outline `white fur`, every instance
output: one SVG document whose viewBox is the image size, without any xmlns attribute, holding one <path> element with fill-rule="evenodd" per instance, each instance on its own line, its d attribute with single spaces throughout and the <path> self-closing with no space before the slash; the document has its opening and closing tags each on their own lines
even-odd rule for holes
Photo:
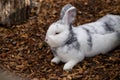
<svg viewBox="0 0 120 80">
<path fill-rule="evenodd" d="M 57 47 L 63 45 L 65 40 L 68 38 L 69 32 L 68 27 L 64 27 L 68 25 L 64 25 L 58 24 L 53 23 L 49 28 L 46 35 L 46 39 L 48 40 L 47 43 L 52 47 Z M 62 34 L 57 35 L 54 33 L 59 32 Z M 56 27 L 56 25 L 57 25 L 57 26 Z M 63 37 L 63 35 L 64 35 L 64 36 Z"/>
<path fill-rule="evenodd" d="M 91 57 L 97 55 L 101 53 L 103 53 L 103 54 L 108 52 L 120 44 L 120 37 L 118 37 L 117 32 L 120 32 L 120 21 L 117 21 L 116 19 L 119 18 L 119 20 L 120 20 L 120 16 L 112 15 L 107 15 L 100 19 L 95 22 L 90 23 L 78 26 L 79 27 L 72 27 L 72 31 L 76 34 L 75 37 L 77 37 L 78 42 L 80 45 L 80 49 L 78 50 L 72 46 L 77 44 L 75 43 L 67 45 L 65 45 L 66 42 L 69 37 L 70 32 L 69 28 L 69 24 L 73 23 L 67 19 L 71 19 L 73 22 L 73 17 L 71 17 L 72 13 L 70 13 L 71 15 L 69 16 L 69 10 L 75 11 L 74 10 L 72 10 L 76 8 L 69 9 L 65 13 L 65 17 L 63 16 L 62 15 L 64 24 L 58 23 L 57 22 L 52 24 L 49 28 L 46 34 L 46 41 L 49 45 L 52 48 L 56 48 L 56 53 L 54 54 L 54 58 L 50 61 L 58 64 L 61 61 L 66 63 L 63 68 L 65 70 L 71 70 L 77 63 L 81 61 L 86 57 Z M 110 18 L 114 19 L 116 23 L 115 27 L 114 25 L 113 27 L 115 31 L 111 32 L 112 31 L 106 31 L 103 26 L 104 21 L 108 21 L 109 19 Z M 89 30 L 92 40 L 92 46 L 90 49 L 90 46 L 88 44 L 88 35 L 84 29 L 82 28 L 85 28 Z M 64 19 L 72 23 L 67 24 L 69 23 L 68 22 L 64 21 Z M 55 33 L 59 33 L 60 34 L 55 34 Z M 95 32 L 96 29 L 97 32 Z M 67 14 L 67 18 L 66 17 Z M 95 30 L 93 30 L 94 28 Z"/>
</svg>

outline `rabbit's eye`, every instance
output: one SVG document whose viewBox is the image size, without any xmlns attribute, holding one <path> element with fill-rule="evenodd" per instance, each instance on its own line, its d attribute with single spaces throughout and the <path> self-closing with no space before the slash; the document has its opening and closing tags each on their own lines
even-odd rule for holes
<svg viewBox="0 0 120 80">
<path fill-rule="evenodd" d="M 57 35 L 61 32 L 56 32 L 55 35 Z"/>
</svg>

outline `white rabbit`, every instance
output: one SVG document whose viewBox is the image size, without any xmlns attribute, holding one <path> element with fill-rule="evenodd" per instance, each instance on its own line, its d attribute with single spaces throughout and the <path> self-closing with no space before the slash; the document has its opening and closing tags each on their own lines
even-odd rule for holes
<svg viewBox="0 0 120 80">
<path fill-rule="evenodd" d="M 51 25 L 48 30 L 46 34 L 46 38 L 45 40 L 51 48 L 52 52 L 53 50 L 54 58 L 50 61 L 57 64 L 61 61 L 66 63 L 65 64 L 63 70 L 71 70 L 75 65 L 81 61 L 86 57 L 91 57 L 97 55 L 101 53 L 106 53 L 110 51 L 116 47 L 120 44 L 120 16 L 116 15 L 111 15 L 109 14 L 103 17 L 95 22 L 89 23 L 82 25 L 81 25 L 77 27 L 73 27 L 72 23 L 74 22 L 76 15 L 76 8 L 70 4 L 67 4 L 62 8 L 60 16 L 60 20 L 59 20 Z"/>
</svg>

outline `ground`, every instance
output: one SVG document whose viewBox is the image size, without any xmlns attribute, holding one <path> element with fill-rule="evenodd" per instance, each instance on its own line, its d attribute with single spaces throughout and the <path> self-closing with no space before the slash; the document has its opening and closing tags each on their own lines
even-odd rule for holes
<svg viewBox="0 0 120 80">
<path fill-rule="evenodd" d="M 48 28 L 50 24 L 58 20 L 59 18 L 60 11 L 63 6 L 68 3 L 70 3 L 76 7 L 77 9 L 77 17 L 74 25 L 79 25 L 90 22 L 94 21 L 107 14 L 115 14 L 120 15 L 120 0 L 44 0 L 40 0 L 39 5 L 40 3 L 40 10 L 39 14 L 35 17 L 31 17 L 29 20 L 24 23 L 20 25 L 15 25 L 10 28 L 0 27 L 0 68 L 3 70 L 8 71 L 13 73 L 13 72 L 19 76 L 28 78 L 34 80 L 85 80 L 120 80 L 120 47 L 119 47 L 105 55 L 98 55 L 94 57 L 90 58 L 86 58 L 75 66 L 72 71 L 63 71 L 63 63 L 58 64 L 60 65 L 53 64 L 49 61 L 53 58 L 53 55 L 51 51 L 49 46 L 44 42 L 45 35 Z M 34 16 L 34 14 L 31 15 Z"/>
</svg>

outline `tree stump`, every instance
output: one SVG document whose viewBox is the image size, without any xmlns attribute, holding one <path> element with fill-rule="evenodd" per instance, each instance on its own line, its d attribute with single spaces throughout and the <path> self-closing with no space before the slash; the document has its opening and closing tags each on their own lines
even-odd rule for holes
<svg viewBox="0 0 120 80">
<path fill-rule="evenodd" d="M 0 0 L 0 23 L 1 25 L 5 25 L 5 26 L 9 27 L 15 24 L 19 24 L 27 20 L 29 17 L 30 8 L 31 4 L 31 0 Z"/>
</svg>

